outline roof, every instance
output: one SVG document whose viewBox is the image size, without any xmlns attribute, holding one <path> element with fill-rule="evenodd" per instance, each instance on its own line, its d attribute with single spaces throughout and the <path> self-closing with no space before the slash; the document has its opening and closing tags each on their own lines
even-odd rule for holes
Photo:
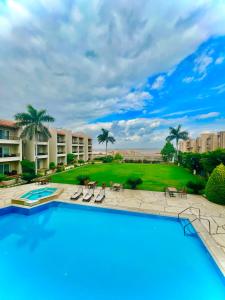
<svg viewBox="0 0 225 300">
<path fill-rule="evenodd" d="M 72 135 L 74 137 L 79 137 L 84 138 L 85 136 L 85 134 L 81 132 L 73 132 Z"/>
<path fill-rule="evenodd" d="M 91 139 L 93 138 L 89 136 L 82 132 L 73 132 L 72 135 L 74 137 L 86 138 L 85 137 L 89 139 Z"/>
<path fill-rule="evenodd" d="M 15 121 L 8 120 L 4 120 L 0 119 L 0 126 L 13 128 L 17 128 L 19 126 L 17 126 Z"/>
<path fill-rule="evenodd" d="M 57 134 L 62 135 L 66 135 L 66 132 L 62 130 L 57 130 Z"/>
</svg>

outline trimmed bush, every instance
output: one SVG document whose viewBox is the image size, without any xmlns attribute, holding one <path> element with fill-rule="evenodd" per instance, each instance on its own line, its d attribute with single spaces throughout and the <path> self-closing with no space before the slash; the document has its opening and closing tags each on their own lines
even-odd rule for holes
<svg viewBox="0 0 225 300">
<path fill-rule="evenodd" d="M 0 174 L 0 182 L 1 182 L 5 180 L 6 180 L 6 176 L 4 174 Z"/>
<path fill-rule="evenodd" d="M 56 166 L 54 162 L 50 162 L 49 165 L 49 169 L 53 170 L 57 167 Z"/>
<path fill-rule="evenodd" d="M 135 177 L 131 177 L 133 178 L 129 178 L 126 183 L 127 183 L 128 186 L 132 189 L 136 189 L 137 186 L 143 183 L 142 179 L 138 177 L 137 178 Z"/>
<path fill-rule="evenodd" d="M 82 164 L 86 162 L 82 159 L 79 159 L 78 162 L 80 164 Z"/>
<path fill-rule="evenodd" d="M 35 173 L 35 163 L 31 161 L 27 160 L 22 160 L 21 162 L 22 172 L 25 173 Z"/>
<path fill-rule="evenodd" d="M 189 181 L 186 185 L 188 188 L 192 190 L 194 194 L 200 194 L 201 192 L 205 187 L 205 182 L 202 180 L 200 179 L 196 181 Z"/>
<path fill-rule="evenodd" d="M 225 205 L 225 166 L 222 164 L 221 164 L 215 168 L 210 176 L 206 186 L 206 196 L 209 201 L 219 204 Z"/>
<path fill-rule="evenodd" d="M 68 153 L 67 156 L 67 164 L 69 165 L 74 163 L 76 158 L 76 156 L 72 153 Z"/>
<path fill-rule="evenodd" d="M 123 156 L 119 153 L 116 153 L 114 157 L 114 159 L 119 161 L 123 160 Z"/>
<path fill-rule="evenodd" d="M 103 156 L 102 161 L 104 163 L 110 163 L 114 160 L 113 156 L 109 155 L 104 157 Z"/>
<path fill-rule="evenodd" d="M 88 180 L 91 178 L 87 175 L 78 175 L 76 178 L 80 185 L 84 185 L 86 183 L 84 182 Z"/>
<path fill-rule="evenodd" d="M 33 179 L 37 177 L 34 173 L 23 173 L 21 177 L 22 177 L 23 181 L 24 180 L 28 183 L 30 183 Z"/>
</svg>

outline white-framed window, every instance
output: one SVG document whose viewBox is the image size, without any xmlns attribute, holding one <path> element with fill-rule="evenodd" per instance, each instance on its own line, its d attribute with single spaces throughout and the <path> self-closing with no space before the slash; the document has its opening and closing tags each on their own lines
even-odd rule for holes
<svg viewBox="0 0 225 300">
<path fill-rule="evenodd" d="M 10 148 L 7 146 L 0 146 L 0 157 L 9 157 L 10 153 Z"/>
<path fill-rule="evenodd" d="M 6 174 L 10 172 L 10 165 L 8 164 L 0 164 L 0 174 Z"/>
<path fill-rule="evenodd" d="M 9 139 L 10 134 L 9 130 L 4 129 L 0 129 L 0 139 Z"/>
</svg>

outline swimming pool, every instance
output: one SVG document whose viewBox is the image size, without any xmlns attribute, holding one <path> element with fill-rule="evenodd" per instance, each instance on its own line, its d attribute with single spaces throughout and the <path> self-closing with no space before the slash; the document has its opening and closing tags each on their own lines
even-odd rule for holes
<svg viewBox="0 0 225 300">
<path fill-rule="evenodd" d="M 32 201 L 38 200 L 44 197 L 47 197 L 55 193 L 57 189 L 58 188 L 54 188 L 46 187 L 44 188 L 36 189 L 28 192 L 21 196 L 20 198 L 25 199 Z"/>
<path fill-rule="evenodd" d="M 175 218 L 162 217 L 97 208 L 55 202 L 44 204 L 47 209 L 39 211 L 42 206 L 35 207 L 31 209 L 15 208 L 4 215 L 0 216 L 0 280 L 1 284 L 0 299 L 5 300 L 26 299 L 39 300 L 70 300 L 74 299 L 79 300 L 107 299 L 140 300 L 144 299 L 163 300 L 167 299 L 180 300 L 225 300 L 225 290 L 224 279 L 211 257 L 198 237 L 184 236 L 182 228 Z M 30 215 L 24 215 L 25 211 Z"/>
</svg>

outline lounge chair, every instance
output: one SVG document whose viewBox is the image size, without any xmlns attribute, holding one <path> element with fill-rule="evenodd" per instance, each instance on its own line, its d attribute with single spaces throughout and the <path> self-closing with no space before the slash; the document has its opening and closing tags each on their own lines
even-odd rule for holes
<svg viewBox="0 0 225 300">
<path fill-rule="evenodd" d="M 79 187 L 77 191 L 69 198 L 72 200 L 77 200 L 82 194 L 83 196 L 83 188 L 81 187 Z"/>
<path fill-rule="evenodd" d="M 85 195 L 84 196 L 82 200 L 82 201 L 89 202 L 94 195 L 94 190 L 93 189 L 89 189 Z"/>
<path fill-rule="evenodd" d="M 105 190 L 106 189 L 102 188 L 97 195 L 94 201 L 96 203 L 102 203 L 102 202 L 105 197 Z"/>
</svg>

